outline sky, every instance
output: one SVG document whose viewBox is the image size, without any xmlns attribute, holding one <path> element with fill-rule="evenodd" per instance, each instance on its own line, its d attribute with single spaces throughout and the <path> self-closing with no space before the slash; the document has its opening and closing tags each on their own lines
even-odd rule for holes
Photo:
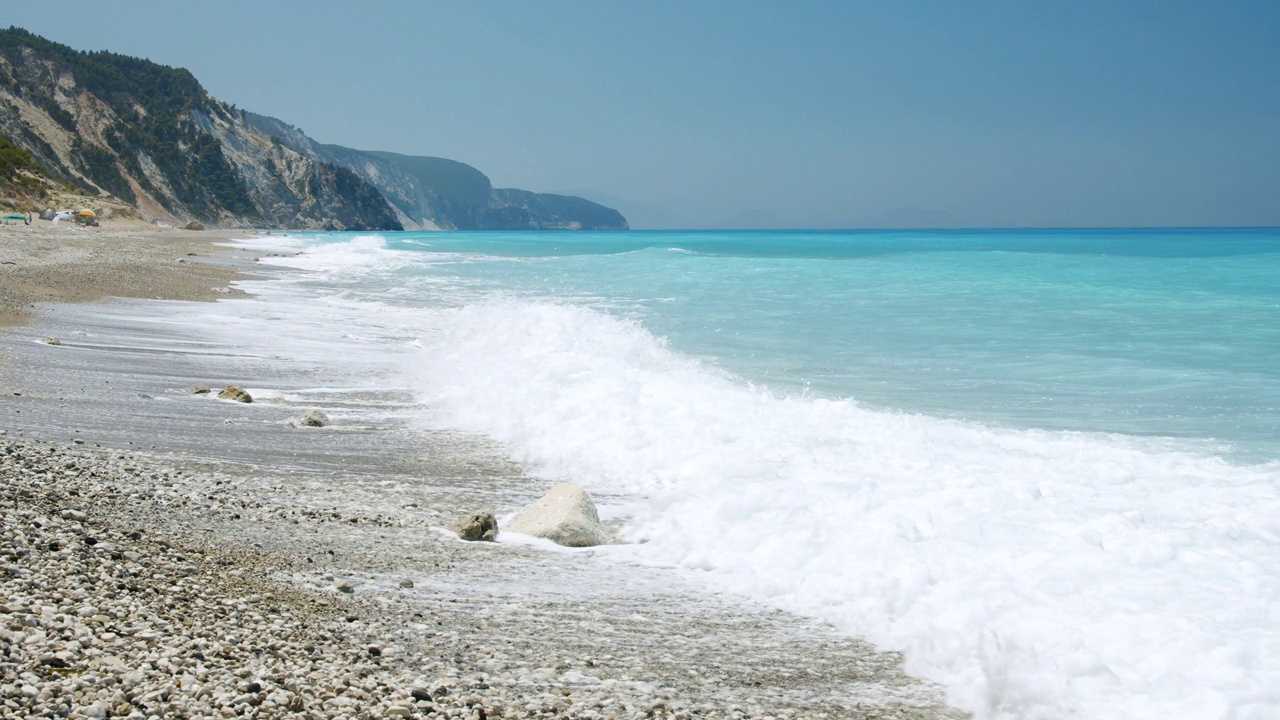
<svg viewBox="0 0 1280 720">
<path fill-rule="evenodd" d="M 402 2 L 93 2 L 3 0 L 0 20 L 85 51 L 103 49 L 190 69 L 211 94 L 234 105 L 291 122 L 317 140 L 362 149 L 447 157 L 476 166 L 501 187 L 579 194 L 620 209 L 636 228 L 1031 227 L 1280 225 L 1280 3 L 1149 1 L 834 2 L 725 0 Z"/>
</svg>

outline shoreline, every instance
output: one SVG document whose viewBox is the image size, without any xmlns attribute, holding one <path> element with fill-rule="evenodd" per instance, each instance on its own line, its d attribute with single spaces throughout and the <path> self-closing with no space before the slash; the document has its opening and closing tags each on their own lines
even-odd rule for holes
<svg viewBox="0 0 1280 720">
<path fill-rule="evenodd" d="M 590 555 L 508 544 L 468 544 L 442 529 L 472 509 L 512 506 L 540 494 L 537 484 L 485 439 L 450 433 L 423 433 L 392 423 L 358 423 L 358 413 L 327 396 L 242 406 L 185 395 L 180 387 L 247 371 L 208 347 L 194 353 L 156 328 L 122 320 L 141 300 L 43 307 L 32 325 L 0 333 L 0 352 L 12 361 L 0 370 L 1 470 L 12 492 L 28 492 L 5 527 L 41 522 L 40 532 L 64 533 L 60 551 L 14 552 L 18 572 L 3 590 L 52 611 L 18 613 L 23 618 L 67 617 L 72 637 L 104 637 L 91 619 L 77 626 L 85 603 L 97 609 L 113 597 L 37 596 L 22 579 L 49 573 L 57 553 L 99 562 L 97 570 L 143 589 L 128 596 L 146 615 L 184 629 L 151 639 L 167 649 L 138 683 L 130 713 L 236 714 L 261 717 L 769 717 L 964 718 L 945 705 L 939 690 L 903 673 L 901 657 L 839 635 L 825 625 L 732 599 L 702 596 L 671 572 L 598 562 Z M 93 642 L 71 650 L 69 675 L 30 656 L 4 667 L 3 683 L 37 690 L 31 700 L 75 697 L 74 683 L 93 676 L 81 699 L 115 701 L 129 674 L 87 665 Z M 235 626 L 185 608 L 173 598 L 172 552 L 198 568 L 203 603 L 236 608 Z M 223 658 L 182 643 L 243 640 L 244 627 L 287 653 Z M 143 530 L 139 558 L 123 562 L 83 544 L 87 528 L 124 548 L 130 531 Z M 316 402 L 339 422 L 315 431 L 290 428 L 287 419 Z M 264 363 L 253 381 L 297 394 L 290 369 Z M 40 344 L 41 334 L 81 332 L 66 348 Z M 189 613 L 211 624 L 193 635 L 183 623 Z M 430 706 L 406 700 L 415 688 L 431 696 Z M 166 247 L 169 268 L 190 269 Z M 62 519 L 64 509 L 86 514 L 86 521 Z M 219 238 L 190 232 L 208 249 Z M 187 703 L 183 709 L 151 704 L 156 700 Z M 208 254 L 234 261 L 231 249 Z M 182 688 L 161 699 L 160 686 Z M 337 590 L 343 580 L 355 586 L 350 594 Z M 229 283 L 237 268 L 220 265 Z M 299 697 L 304 711 L 288 708 Z"/>
<path fill-rule="evenodd" d="M 109 297 L 125 297 L 207 301 L 244 294 L 230 285 L 249 264 L 231 259 L 240 251 L 217 244 L 251 233 L 231 230 L 191 231 L 118 223 L 101 228 L 81 227 L 69 222 L 54 226 L 45 221 L 36 221 L 30 226 L 0 226 L 0 327 L 20 326 L 34 321 L 39 303 L 85 303 Z"/>
</svg>

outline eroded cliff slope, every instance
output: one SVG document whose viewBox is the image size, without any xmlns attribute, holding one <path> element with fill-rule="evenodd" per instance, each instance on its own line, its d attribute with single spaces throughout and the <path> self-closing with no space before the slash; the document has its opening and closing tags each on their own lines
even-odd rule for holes
<svg viewBox="0 0 1280 720">
<path fill-rule="evenodd" d="M 192 219 L 221 226 L 258 226 L 303 229 L 402 229 L 393 209 L 376 189 L 345 167 L 321 162 L 297 151 L 246 122 L 245 113 L 209 95 L 188 71 L 108 52 L 80 52 L 15 28 L 0 31 L 0 135 L 27 152 L 47 177 L 79 187 L 88 194 L 110 195 L 135 205 L 145 216 L 179 223 Z"/>
</svg>

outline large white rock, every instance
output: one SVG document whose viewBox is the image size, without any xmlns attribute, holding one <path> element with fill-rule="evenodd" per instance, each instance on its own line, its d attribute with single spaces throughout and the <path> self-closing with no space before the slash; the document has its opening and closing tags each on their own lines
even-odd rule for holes
<svg viewBox="0 0 1280 720">
<path fill-rule="evenodd" d="M 558 544 L 571 547 L 585 547 L 603 544 L 609 542 L 609 533 L 599 521 L 597 510 L 585 491 L 573 484 L 563 483 L 555 485 L 541 498 L 518 513 L 506 526 L 507 531 L 525 534 L 548 539 Z"/>
</svg>

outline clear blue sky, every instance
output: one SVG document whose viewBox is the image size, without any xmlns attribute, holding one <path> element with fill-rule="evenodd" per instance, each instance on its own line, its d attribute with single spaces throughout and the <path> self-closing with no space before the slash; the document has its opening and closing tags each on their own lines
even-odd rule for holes
<svg viewBox="0 0 1280 720">
<path fill-rule="evenodd" d="M 106 49 L 192 70 L 212 94 L 238 106 L 285 119 L 322 142 L 458 159 L 482 169 L 499 186 L 582 193 L 620 208 L 637 227 L 695 227 L 1280 225 L 1280 2 L 958 2 L 546 1 L 305 3 L 301 2 L 10 2 L 0 19 L 80 49 Z"/>
</svg>

